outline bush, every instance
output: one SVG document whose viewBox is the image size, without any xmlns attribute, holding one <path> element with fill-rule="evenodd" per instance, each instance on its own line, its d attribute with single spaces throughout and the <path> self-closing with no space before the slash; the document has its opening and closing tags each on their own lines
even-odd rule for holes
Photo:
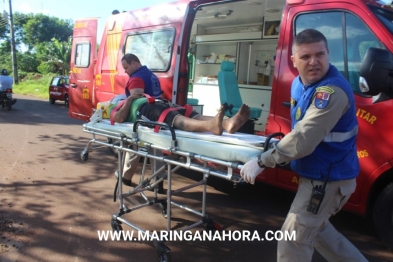
<svg viewBox="0 0 393 262">
<path fill-rule="evenodd" d="M 21 54 L 22 53 L 17 53 L 18 69 L 18 71 L 31 72 L 37 72 L 37 67 L 38 67 L 40 63 L 35 54 L 34 54 L 28 52 Z"/>
<path fill-rule="evenodd" d="M 46 63 L 41 63 L 37 68 L 38 72 L 42 73 L 43 74 L 53 73 L 56 74 L 60 74 L 61 70 L 57 65 L 53 63 L 49 63 L 45 62 Z"/>
</svg>

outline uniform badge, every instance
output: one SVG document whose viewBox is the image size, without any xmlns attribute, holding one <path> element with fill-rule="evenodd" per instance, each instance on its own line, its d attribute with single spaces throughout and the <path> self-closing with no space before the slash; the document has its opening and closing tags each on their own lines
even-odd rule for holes
<svg viewBox="0 0 393 262">
<path fill-rule="evenodd" d="M 329 87 L 323 86 L 324 87 L 319 87 L 316 89 L 315 100 L 315 105 L 318 109 L 322 109 L 326 107 L 328 104 L 331 94 L 335 93 L 334 92 L 334 90 Z"/>
<path fill-rule="evenodd" d="M 296 113 L 296 117 L 295 115 L 297 121 L 298 120 L 299 120 L 301 116 L 301 111 L 300 107 L 298 107 Z"/>
</svg>

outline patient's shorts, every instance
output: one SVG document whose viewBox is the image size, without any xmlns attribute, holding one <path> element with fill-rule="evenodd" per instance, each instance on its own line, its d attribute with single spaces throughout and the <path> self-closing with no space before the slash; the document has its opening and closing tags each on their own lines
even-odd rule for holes
<svg viewBox="0 0 393 262">
<path fill-rule="evenodd" d="M 167 104 L 163 102 L 158 102 L 154 103 L 150 103 L 152 104 L 147 103 L 143 104 L 138 110 L 137 114 L 137 118 L 142 120 L 153 121 L 158 121 L 159 118 L 161 114 L 165 109 L 169 108 L 171 107 Z M 175 119 L 178 115 L 182 115 L 184 116 L 186 111 L 185 108 L 179 108 L 181 109 L 169 111 L 165 118 L 163 122 L 164 122 L 173 127 L 173 124 Z M 193 118 L 198 115 L 200 114 L 198 112 L 192 111 L 189 117 L 189 118 Z"/>
</svg>

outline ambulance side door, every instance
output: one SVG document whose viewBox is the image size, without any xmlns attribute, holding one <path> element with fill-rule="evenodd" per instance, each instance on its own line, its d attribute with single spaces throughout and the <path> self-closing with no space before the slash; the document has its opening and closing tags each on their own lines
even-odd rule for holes
<svg viewBox="0 0 393 262">
<path fill-rule="evenodd" d="M 97 18 L 76 20 L 73 35 L 71 58 L 70 65 L 71 70 L 70 72 L 69 105 L 69 114 L 71 117 L 81 119 L 87 121 L 92 113 L 94 98 L 93 88 L 94 80 L 94 70 L 97 52 L 96 50 L 97 36 L 96 38 L 97 30 Z"/>
</svg>

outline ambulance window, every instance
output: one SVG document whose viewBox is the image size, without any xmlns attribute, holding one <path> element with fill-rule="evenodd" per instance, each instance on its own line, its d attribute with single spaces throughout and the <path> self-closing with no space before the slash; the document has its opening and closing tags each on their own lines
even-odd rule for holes
<svg viewBox="0 0 393 262">
<path fill-rule="evenodd" d="M 76 51 L 74 61 L 75 66 L 78 67 L 88 67 L 89 65 L 90 57 L 89 59 L 90 53 L 90 44 L 88 43 L 79 43 L 77 44 L 76 45 Z"/>
<path fill-rule="evenodd" d="M 350 13 L 338 11 L 336 12 L 323 12 L 302 14 L 297 17 L 295 24 L 295 34 L 307 28 L 310 28 L 310 25 L 324 34 L 328 42 L 330 63 L 337 67 L 338 70 L 348 79 L 354 92 L 360 94 L 359 83 L 359 71 L 366 52 L 369 47 L 378 47 L 383 48 L 383 46 L 368 28 L 362 20 Z"/>
<path fill-rule="evenodd" d="M 124 54 L 128 53 L 132 53 L 136 55 L 140 60 L 143 65 L 145 65 L 153 71 L 166 71 L 169 69 L 172 55 L 174 40 L 175 32 L 175 28 L 163 29 L 165 30 L 144 32 L 127 36 L 125 46 Z"/>
<path fill-rule="evenodd" d="M 348 68 L 347 69 L 348 79 L 351 84 L 353 91 L 356 93 L 362 94 L 359 88 L 359 72 L 366 53 L 369 48 L 372 47 L 384 48 L 384 45 L 376 38 L 372 32 L 364 23 L 364 22 L 354 15 L 346 12 L 345 19 L 346 23 L 345 25 L 347 42 L 346 40 L 346 56 Z"/>
</svg>

